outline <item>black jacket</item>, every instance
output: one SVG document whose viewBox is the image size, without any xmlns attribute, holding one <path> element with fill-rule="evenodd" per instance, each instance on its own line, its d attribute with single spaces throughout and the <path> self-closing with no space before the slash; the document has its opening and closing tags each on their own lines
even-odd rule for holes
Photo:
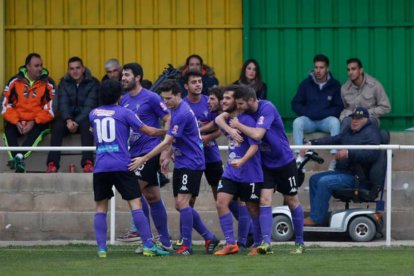
<svg viewBox="0 0 414 276">
<path fill-rule="evenodd" d="M 89 111 L 98 106 L 99 91 L 100 83 L 96 78 L 92 76 L 90 71 L 86 68 L 83 80 L 78 84 L 67 74 L 61 79 L 58 88 L 58 109 L 61 113 L 61 118 L 65 121 L 71 119 L 79 123 L 84 120 L 88 120 Z"/>
</svg>

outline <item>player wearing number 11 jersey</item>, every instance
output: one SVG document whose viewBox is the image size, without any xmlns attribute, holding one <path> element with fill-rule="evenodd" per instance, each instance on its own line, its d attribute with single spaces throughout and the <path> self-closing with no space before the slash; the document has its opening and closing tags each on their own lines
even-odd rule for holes
<svg viewBox="0 0 414 276">
<path fill-rule="evenodd" d="M 94 131 L 94 136 L 96 147 L 96 159 L 93 177 L 94 198 L 96 203 L 96 211 L 94 219 L 94 227 L 96 239 L 98 246 L 98 257 L 106 257 L 107 247 L 106 243 L 107 227 L 106 219 L 108 207 L 108 200 L 113 196 L 112 187 L 114 184 L 124 200 L 128 202 L 134 222 L 141 235 L 144 247 L 143 255 L 148 256 L 169 255 L 169 252 L 161 249 L 153 243 L 151 232 L 148 221 L 143 212 L 140 198 L 141 194 L 139 187 L 136 183 L 136 175 L 127 169 L 130 162 L 130 157 L 128 149 L 128 140 L 130 132 L 130 128 L 148 135 L 163 135 L 164 130 L 151 127 L 143 124 L 137 116 L 131 111 L 118 105 L 117 106 L 122 90 L 121 84 L 117 81 L 110 80 L 104 82 L 101 86 L 100 95 L 103 105 L 91 111 L 89 115 L 89 119 Z"/>
</svg>

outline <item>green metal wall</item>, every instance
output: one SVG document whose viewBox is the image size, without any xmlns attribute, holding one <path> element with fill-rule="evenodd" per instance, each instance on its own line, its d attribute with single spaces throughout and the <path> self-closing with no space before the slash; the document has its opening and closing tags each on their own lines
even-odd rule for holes
<svg viewBox="0 0 414 276">
<path fill-rule="evenodd" d="M 259 1 L 243 0 L 243 19 L 244 59 L 254 57 L 258 60 L 269 88 L 269 97 L 277 106 L 285 121 L 287 129 L 291 128 L 291 120 L 296 116 L 291 109 L 290 101 L 295 94 L 298 85 L 313 67 L 312 59 L 315 54 L 320 53 L 326 54 L 331 59 L 331 72 L 343 84 L 347 79 L 346 60 L 351 57 L 359 57 L 364 65 L 364 69 L 382 83 L 390 99 L 392 106 L 392 113 L 382 120 L 382 126 L 391 129 L 403 129 L 414 125 L 414 105 L 413 101 L 414 75 L 414 0 L 263 0 Z"/>
</svg>

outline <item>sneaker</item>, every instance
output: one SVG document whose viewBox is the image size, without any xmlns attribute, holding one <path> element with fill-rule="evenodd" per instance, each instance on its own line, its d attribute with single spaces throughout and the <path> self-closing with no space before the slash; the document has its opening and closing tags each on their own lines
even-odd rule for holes
<svg viewBox="0 0 414 276">
<path fill-rule="evenodd" d="M 25 171 L 25 164 L 23 159 L 23 155 L 21 153 L 17 153 L 14 159 L 15 167 L 15 172 L 18 173 L 24 173 Z"/>
<path fill-rule="evenodd" d="M 15 160 L 14 159 L 10 159 L 9 161 L 8 159 L 7 166 L 12 170 L 14 170 L 16 168 L 15 165 Z"/>
<path fill-rule="evenodd" d="M 154 244 L 151 248 L 144 246 L 143 249 L 143 256 L 149 256 L 147 257 L 158 256 L 165 256 L 170 255 L 170 252 L 164 250 L 160 248 L 156 245 Z"/>
<path fill-rule="evenodd" d="M 136 254 L 143 254 L 144 248 L 142 244 L 138 245 L 138 246 L 135 251 Z"/>
<path fill-rule="evenodd" d="M 234 254 L 238 253 L 239 249 L 238 245 L 236 244 L 227 244 L 220 250 L 215 252 L 214 255 L 216 256 L 220 256 Z"/>
<path fill-rule="evenodd" d="M 206 254 L 213 254 L 214 252 L 214 250 L 218 245 L 220 241 L 214 236 L 212 240 L 205 240 L 205 244 Z"/>
<path fill-rule="evenodd" d="M 182 245 L 183 247 L 183 240 L 181 239 L 179 240 L 178 240 L 172 245 L 174 250 L 178 250 Z"/>
<path fill-rule="evenodd" d="M 289 253 L 292 254 L 303 254 L 305 251 L 305 246 L 302 244 L 300 244 L 296 243 L 294 249 Z"/>
<path fill-rule="evenodd" d="M 260 254 L 257 252 L 257 247 L 252 247 L 252 248 L 248 254 L 246 255 L 249 256 L 256 256 Z"/>
<path fill-rule="evenodd" d="M 257 253 L 262 254 L 273 254 L 273 252 L 270 244 L 268 243 L 263 242 L 260 246 L 257 247 Z"/>
<path fill-rule="evenodd" d="M 192 249 L 187 246 L 183 245 L 176 251 L 175 255 L 185 256 L 192 255 Z"/>
<path fill-rule="evenodd" d="M 106 258 L 107 256 L 107 250 L 102 248 L 98 249 L 97 253 L 99 258 Z"/>
<path fill-rule="evenodd" d="M 46 173 L 55 173 L 57 172 L 57 168 L 54 162 L 52 161 L 48 163 Z"/>
<path fill-rule="evenodd" d="M 141 240 L 141 238 L 138 232 L 134 232 L 128 231 L 127 233 L 120 235 L 117 239 L 117 241 L 126 242 L 133 242 Z"/>
<path fill-rule="evenodd" d="M 88 160 L 87 160 L 83 168 L 84 173 L 92 173 L 93 171 L 93 167 L 94 169 L 92 161 Z"/>
<path fill-rule="evenodd" d="M 337 161 L 333 159 L 332 161 L 331 159 L 328 169 L 329 171 L 333 171 L 335 170 Z"/>
</svg>

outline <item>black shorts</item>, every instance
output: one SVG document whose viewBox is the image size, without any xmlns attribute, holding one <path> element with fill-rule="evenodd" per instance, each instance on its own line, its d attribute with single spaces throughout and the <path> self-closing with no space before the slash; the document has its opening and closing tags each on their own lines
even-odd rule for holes
<svg viewBox="0 0 414 276">
<path fill-rule="evenodd" d="M 217 161 L 219 162 L 207 163 L 205 164 L 206 166 L 204 173 L 208 183 L 210 186 L 217 187 L 222 176 L 223 172 L 223 165 L 221 161 Z"/>
<path fill-rule="evenodd" d="M 183 168 L 178 169 L 174 169 L 173 174 L 173 194 L 175 198 L 179 194 L 193 194 L 191 195 L 197 197 L 199 193 L 201 178 L 204 170 L 194 170 Z"/>
<path fill-rule="evenodd" d="M 237 198 L 238 197 L 241 201 L 248 202 L 254 202 L 259 203 L 260 199 L 260 194 L 263 183 L 260 182 L 256 183 L 244 183 L 231 180 L 227 178 L 222 178 L 218 187 L 217 193 L 222 192 L 233 195 Z"/>
<path fill-rule="evenodd" d="M 274 189 L 284 195 L 296 195 L 298 187 L 297 184 L 297 178 L 298 180 L 296 161 L 292 160 L 293 161 L 284 166 L 279 168 L 273 169 L 263 167 L 264 179 L 263 189 Z"/>
<path fill-rule="evenodd" d="M 157 173 L 159 171 L 160 167 L 160 154 L 153 157 L 140 167 L 138 169 L 135 173 L 138 179 L 144 181 L 148 183 L 147 186 L 159 186 L 158 178 Z"/>
<path fill-rule="evenodd" d="M 94 200 L 99 201 L 112 198 L 114 195 L 112 190 L 112 186 L 114 185 L 124 200 L 130 200 L 141 197 L 141 192 L 137 183 L 137 180 L 134 172 L 126 171 L 117 171 L 115 172 L 108 172 L 94 173 L 93 178 Z"/>
</svg>

